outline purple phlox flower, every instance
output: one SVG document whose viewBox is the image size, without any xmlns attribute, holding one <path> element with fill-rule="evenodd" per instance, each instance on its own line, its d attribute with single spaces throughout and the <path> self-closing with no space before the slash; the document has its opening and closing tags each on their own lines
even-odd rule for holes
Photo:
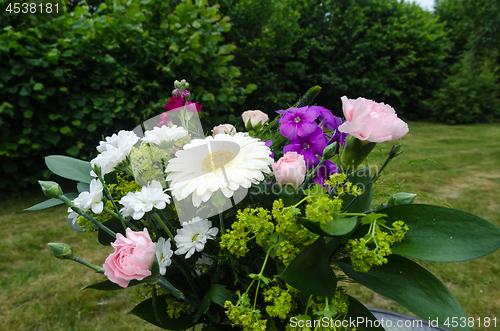
<svg viewBox="0 0 500 331">
<path fill-rule="evenodd" d="M 327 139 L 321 128 L 317 127 L 316 126 L 316 130 L 308 136 L 294 140 L 288 145 L 283 148 L 283 153 L 286 153 L 290 151 L 293 151 L 303 155 L 306 165 L 308 169 L 314 168 L 319 162 L 319 161 L 316 155 L 322 155 L 324 149 L 327 145 Z"/>
<path fill-rule="evenodd" d="M 281 121 L 280 129 L 280 133 L 285 137 L 293 141 L 294 140 L 308 136 L 315 131 L 318 126 L 315 121 L 318 116 L 318 113 L 314 111 L 308 111 L 309 107 L 300 107 L 302 108 L 297 108 L 293 111 L 284 115 Z"/>
<path fill-rule="evenodd" d="M 342 119 L 332 114 L 331 111 L 323 107 L 315 106 L 313 106 L 309 109 L 318 113 L 318 120 L 320 121 L 319 126 L 321 127 L 325 127 L 329 130 L 334 131 L 342 124 Z"/>
<path fill-rule="evenodd" d="M 325 180 L 328 180 L 331 175 L 337 173 L 338 173 L 338 167 L 332 162 L 328 160 L 326 160 L 319 168 L 317 172 L 317 176 L 313 180 L 316 184 L 320 184 L 322 187 L 326 187 L 325 183 L 324 185 Z M 327 190 L 330 191 L 330 188 Z"/>
<path fill-rule="evenodd" d="M 292 107 L 293 108 L 289 108 L 285 110 L 276 110 L 275 112 L 282 115 L 290 113 L 297 109 Z M 276 123 L 280 123 L 282 119 L 282 117 L 277 119 Z"/>
<path fill-rule="evenodd" d="M 265 143 L 267 147 L 271 148 L 271 146 L 273 143 L 273 141 L 271 140 L 266 140 L 265 142 L 264 140 L 264 145 Z M 274 159 L 274 154 L 272 150 L 271 149 L 271 154 L 268 155 Z"/>
</svg>

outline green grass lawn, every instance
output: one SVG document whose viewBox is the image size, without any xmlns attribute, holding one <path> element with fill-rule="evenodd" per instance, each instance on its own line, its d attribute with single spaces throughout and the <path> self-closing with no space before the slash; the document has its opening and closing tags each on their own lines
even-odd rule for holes
<svg viewBox="0 0 500 331">
<path fill-rule="evenodd" d="M 113 249 L 99 245 L 94 235 L 78 233 L 70 228 L 65 219 L 67 215 L 66 208 L 61 206 L 39 212 L 21 212 L 24 209 L 45 199 L 39 192 L 24 192 L 20 197 L 3 199 L 0 203 L 0 232 L 3 237 L 0 246 L 0 324 L 6 330 L 160 330 L 134 316 L 126 315 L 139 301 L 134 298 L 134 289 L 112 292 L 103 292 L 81 289 L 105 278 L 76 263 L 56 259 L 50 254 L 47 242 L 64 242 L 72 246 L 78 257 L 100 266 Z M 453 207 L 471 212 L 500 225 L 500 127 L 492 125 L 449 126 L 421 123 L 409 123 L 410 131 L 403 141 L 404 153 L 389 164 L 388 171 L 397 175 L 384 177 L 376 188 L 377 192 L 391 193 L 396 184 L 404 191 L 420 194 L 415 202 L 440 204 L 439 200 Z M 500 251 L 482 258 L 461 263 L 425 263 L 448 287 L 456 297 L 469 317 L 496 317 L 500 325 Z M 404 308 L 360 286 L 352 285 L 347 292 L 369 305 L 408 313 Z M 381 164 L 392 145 L 386 142 L 377 146 L 370 157 L 370 163 Z M 496 330 L 482 327 L 473 330 Z M 387 199 L 381 195 L 377 201 Z"/>
</svg>

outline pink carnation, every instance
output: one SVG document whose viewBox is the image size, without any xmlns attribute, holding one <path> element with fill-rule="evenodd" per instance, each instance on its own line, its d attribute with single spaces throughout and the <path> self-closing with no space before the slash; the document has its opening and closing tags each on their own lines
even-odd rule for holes
<svg viewBox="0 0 500 331">
<path fill-rule="evenodd" d="M 352 99 L 348 99 L 345 95 L 341 98 L 343 105 L 343 111 L 346 121 L 337 129 L 341 132 L 347 133 L 359 139 L 377 143 L 397 140 L 403 137 L 409 131 L 408 126 L 405 122 L 398 118 L 394 109 L 390 106 L 383 103 L 378 103 L 364 98 Z"/>
<path fill-rule="evenodd" d="M 277 182 L 281 185 L 289 184 L 296 188 L 304 181 L 306 173 L 306 166 L 304 156 L 295 152 L 287 152 L 285 155 L 272 165 L 273 171 Z"/>
<path fill-rule="evenodd" d="M 143 231 L 135 232 L 128 228 L 126 230 L 126 237 L 117 232 L 116 241 L 110 245 L 115 249 L 115 252 L 108 256 L 103 266 L 106 275 L 108 279 L 126 289 L 131 279 L 141 280 L 151 275 L 150 269 L 155 259 L 156 245 L 152 241 L 146 228 Z"/>
</svg>

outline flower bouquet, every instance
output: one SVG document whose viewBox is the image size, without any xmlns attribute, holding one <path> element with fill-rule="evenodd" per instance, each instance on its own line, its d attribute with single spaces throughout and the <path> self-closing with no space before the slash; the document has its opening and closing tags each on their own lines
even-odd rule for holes
<svg viewBox="0 0 500 331">
<path fill-rule="evenodd" d="M 424 319 L 441 325 L 457 320 L 458 330 L 473 330 L 464 311 L 448 289 L 415 260 L 447 262 L 474 259 L 495 251 L 500 245 L 500 228 L 477 216 L 460 210 L 432 205 L 414 204 L 415 194 L 402 192 L 395 194 L 385 203 L 372 204 L 373 186 L 391 160 L 402 152 L 400 144 L 393 146 L 384 165 L 367 165 L 366 158 L 377 143 L 396 141 L 408 133 L 408 127 L 390 106 L 362 98 L 355 99 L 341 98 L 344 120 L 312 102 L 321 89 L 313 86 L 293 107 L 279 111 L 274 121 L 259 110 L 243 112 L 242 117 L 247 132 L 240 132 L 231 124 L 218 125 L 206 136 L 198 116 L 201 105 L 189 101 L 188 82 L 175 82 L 175 89 L 163 113 L 128 131 L 121 131 L 99 142 L 97 157 L 87 162 L 64 156 L 48 156 L 45 160 L 48 168 L 58 175 L 76 181 L 78 192 L 65 194 L 55 182 L 40 182 L 43 192 L 51 199 L 28 209 L 37 210 L 63 203 L 68 205 L 68 223 L 77 231 L 97 234 L 97 240 L 111 252 L 102 266 L 95 266 L 76 256 L 67 244 L 49 243 L 54 257 L 76 261 L 103 275 L 103 281 L 87 288 L 105 291 L 134 287 L 141 300 L 131 313 L 159 327 L 170 330 L 184 330 L 199 324 L 206 330 L 384 330 L 384 325 L 364 305 L 348 294 L 350 282 L 357 282 L 397 302 Z"/>
</svg>

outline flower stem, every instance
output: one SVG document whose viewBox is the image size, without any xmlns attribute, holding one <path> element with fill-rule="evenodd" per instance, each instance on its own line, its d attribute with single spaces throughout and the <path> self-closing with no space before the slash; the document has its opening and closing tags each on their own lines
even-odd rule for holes
<svg viewBox="0 0 500 331">
<path fill-rule="evenodd" d="M 159 223 L 162 228 L 167 234 L 174 244 L 175 244 L 174 236 L 173 236 L 171 232 L 161 218 L 158 214 L 159 213 L 155 213 L 157 212 L 153 213 L 153 216 L 158 223 Z"/>
<path fill-rule="evenodd" d="M 93 218 L 89 215 L 84 212 L 79 208 L 69 199 L 64 195 L 57 197 L 64 202 L 74 211 L 88 220 L 93 224 L 110 235 L 114 238 L 116 238 L 116 233 L 111 230 L 107 227 Z"/>
<path fill-rule="evenodd" d="M 86 266 L 94 270 L 98 273 L 99 273 L 103 274 L 105 270 L 101 267 L 96 266 L 85 261 L 76 256 L 73 259 L 73 261 L 77 262 Z"/>
</svg>

